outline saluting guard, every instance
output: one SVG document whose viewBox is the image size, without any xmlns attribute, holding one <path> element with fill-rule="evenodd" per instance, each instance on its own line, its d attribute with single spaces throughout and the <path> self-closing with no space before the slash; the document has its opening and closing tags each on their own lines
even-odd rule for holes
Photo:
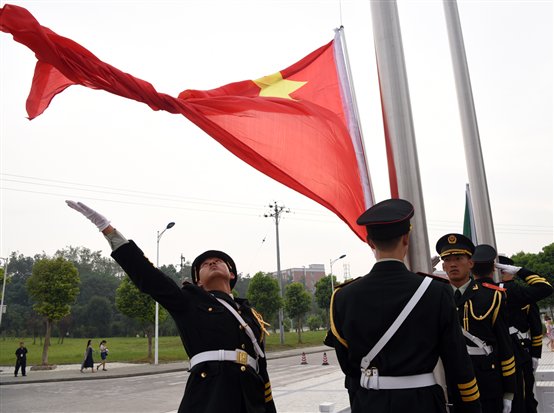
<svg viewBox="0 0 554 413">
<path fill-rule="evenodd" d="M 451 233 L 440 238 L 435 248 L 443 260 L 443 268 L 450 280 L 454 293 L 460 325 L 467 344 L 467 350 L 471 357 L 481 395 L 483 413 L 510 413 L 515 389 L 515 361 L 507 324 L 505 294 L 503 289 L 494 284 L 492 277 L 496 252 L 493 247 L 486 245 L 475 247 L 468 238 L 460 234 Z M 474 273 L 475 280 L 470 279 L 470 272 Z"/>
<path fill-rule="evenodd" d="M 264 350 L 265 324 L 260 315 L 243 299 L 233 297 L 231 291 L 237 280 L 238 274 L 234 260 L 225 252 L 214 250 L 205 251 L 193 261 L 191 270 L 193 283 L 184 283 L 181 288 L 170 278 L 154 266 L 132 240 L 127 240 L 105 217 L 81 203 L 66 201 L 70 207 L 80 212 L 93 222 L 106 237 L 112 248 L 112 256 L 142 292 L 148 294 L 166 308 L 176 323 L 184 348 L 190 358 L 190 374 L 178 413 L 275 413 L 275 409 Z"/>
<path fill-rule="evenodd" d="M 517 368 L 516 375 L 517 385 L 513 405 L 512 413 L 536 412 L 538 403 L 534 397 L 534 372 L 537 368 L 542 348 L 542 324 L 540 320 L 540 315 L 536 302 L 552 294 L 552 286 L 545 278 L 525 268 L 514 266 L 514 261 L 508 257 L 500 255 L 499 262 L 496 266 L 501 270 L 502 280 L 499 286 L 505 288 L 507 296 L 507 315 Z M 522 283 L 513 281 L 516 275 Z"/>
<path fill-rule="evenodd" d="M 378 260 L 369 274 L 338 286 L 333 293 L 330 306 L 331 328 L 324 343 L 335 348 L 341 368 L 346 377 L 345 386 L 348 390 L 352 412 L 403 413 L 407 412 L 420 413 L 447 412 L 443 388 L 436 382 L 433 371 L 440 356 L 444 365 L 446 376 L 455 387 L 454 391 L 463 402 L 465 412 L 480 412 L 479 391 L 457 318 L 451 289 L 448 284 L 409 271 L 403 261 L 409 246 L 410 219 L 414 214 L 413 206 L 407 201 L 400 199 L 389 199 L 374 205 L 359 217 L 357 224 L 367 226 L 368 242 Z"/>
</svg>

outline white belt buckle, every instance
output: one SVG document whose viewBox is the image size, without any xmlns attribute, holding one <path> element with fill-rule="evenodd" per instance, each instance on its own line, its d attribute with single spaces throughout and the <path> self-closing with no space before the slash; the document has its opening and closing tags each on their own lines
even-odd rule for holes
<svg viewBox="0 0 554 413">
<path fill-rule="evenodd" d="M 366 375 L 369 376 L 369 389 L 378 390 L 379 390 L 379 375 L 378 370 L 375 366 L 366 370 Z"/>
<path fill-rule="evenodd" d="M 236 352 L 236 363 L 246 366 L 248 365 L 248 353 L 242 350 L 237 349 Z"/>
</svg>

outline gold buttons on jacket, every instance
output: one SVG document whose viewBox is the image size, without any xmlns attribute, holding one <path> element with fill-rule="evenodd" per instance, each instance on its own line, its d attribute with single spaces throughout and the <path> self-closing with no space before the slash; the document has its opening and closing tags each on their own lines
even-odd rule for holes
<svg viewBox="0 0 554 413">
<path fill-rule="evenodd" d="M 491 366 L 492 369 L 495 369 L 495 365 L 493 363 Z"/>
<path fill-rule="evenodd" d="M 241 348 L 244 349 L 245 349 L 245 344 L 241 344 Z"/>
<path fill-rule="evenodd" d="M 210 306 L 208 309 L 208 312 L 212 312 L 213 310 L 212 306 L 211 308 Z"/>
<path fill-rule="evenodd" d="M 239 325 L 239 329 L 242 329 L 240 330 L 244 329 L 243 325 Z"/>
<path fill-rule="evenodd" d="M 245 366 L 241 366 L 240 369 L 242 372 L 246 371 L 246 367 Z"/>
<path fill-rule="evenodd" d="M 207 373 L 205 372 L 203 372 L 199 375 L 203 378 L 206 378 L 207 377 Z"/>
</svg>

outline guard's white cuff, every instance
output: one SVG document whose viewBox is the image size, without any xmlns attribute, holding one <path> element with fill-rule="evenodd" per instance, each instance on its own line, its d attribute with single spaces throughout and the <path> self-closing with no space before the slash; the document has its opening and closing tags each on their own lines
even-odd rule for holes
<svg viewBox="0 0 554 413">
<path fill-rule="evenodd" d="M 112 250 L 113 251 L 114 251 L 123 245 L 129 242 L 117 229 L 114 229 L 114 231 L 104 236 L 108 241 Z"/>
</svg>

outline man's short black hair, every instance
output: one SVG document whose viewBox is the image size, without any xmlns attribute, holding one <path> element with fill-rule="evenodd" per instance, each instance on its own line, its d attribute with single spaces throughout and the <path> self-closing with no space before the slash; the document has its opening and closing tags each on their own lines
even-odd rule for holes
<svg viewBox="0 0 554 413">
<path fill-rule="evenodd" d="M 487 262 L 481 262 L 477 263 L 474 263 L 474 265 L 472 269 L 473 274 L 479 277 L 486 277 L 491 276 L 494 270 L 494 261 L 493 263 Z"/>
</svg>

